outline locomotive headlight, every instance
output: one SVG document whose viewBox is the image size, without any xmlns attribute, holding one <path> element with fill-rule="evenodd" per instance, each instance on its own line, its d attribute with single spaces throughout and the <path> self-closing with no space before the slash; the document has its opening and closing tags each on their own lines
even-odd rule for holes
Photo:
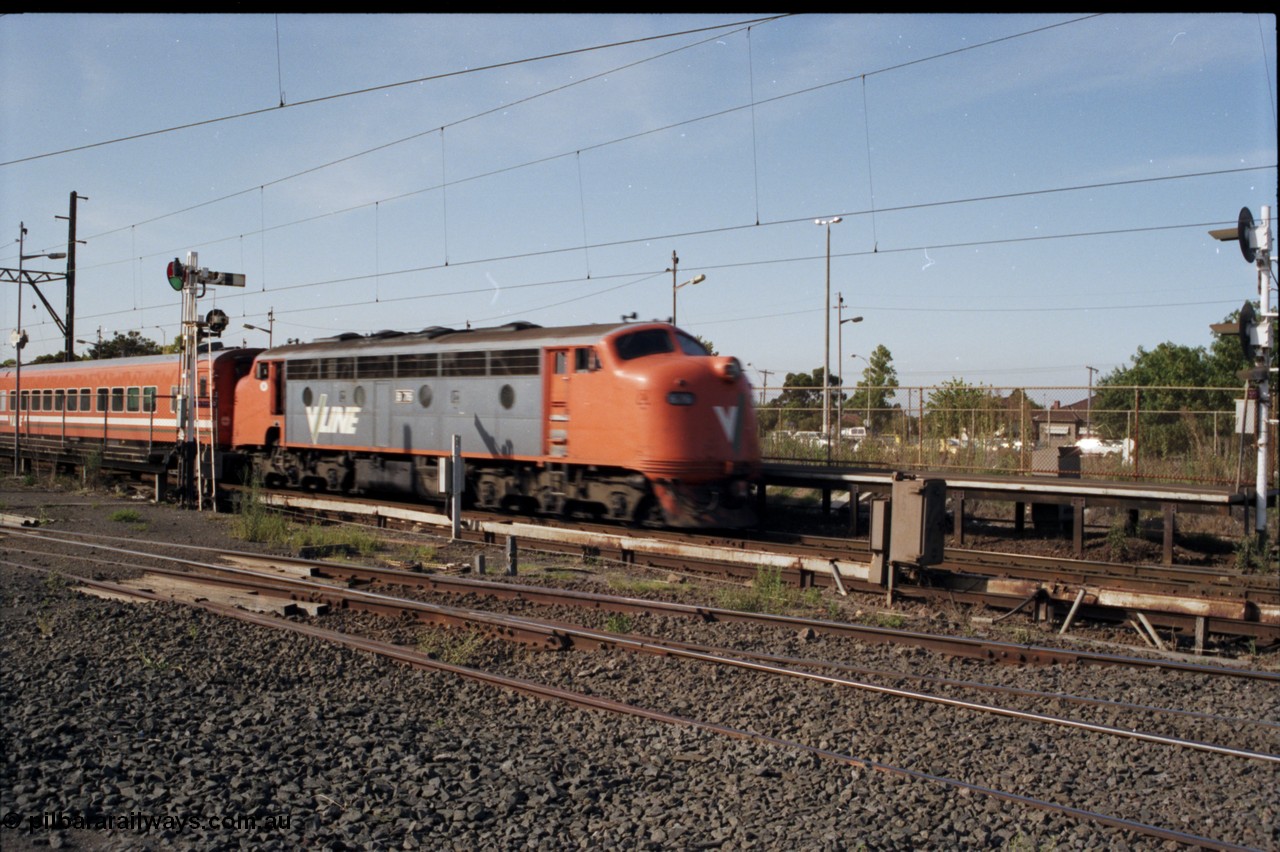
<svg viewBox="0 0 1280 852">
<path fill-rule="evenodd" d="M 736 357 L 730 357 L 719 360 L 715 365 L 715 373 L 726 382 L 734 382 L 742 373 L 741 365 Z"/>
<path fill-rule="evenodd" d="M 694 404 L 695 400 L 695 394 L 687 391 L 672 391 L 667 394 L 667 400 L 669 404 L 681 406 L 689 406 Z"/>
</svg>

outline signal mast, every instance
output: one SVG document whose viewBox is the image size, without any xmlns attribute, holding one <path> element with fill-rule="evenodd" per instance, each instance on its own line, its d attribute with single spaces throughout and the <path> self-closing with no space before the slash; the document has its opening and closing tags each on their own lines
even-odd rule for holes
<svg viewBox="0 0 1280 852">
<path fill-rule="evenodd" d="M 228 317 L 223 311 L 216 309 L 210 311 L 203 320 L 198 319 L 197 300 L 204 295 L 209 285 L 245 287 L 244 274 L 212 272 L 206 268 L 198 268 L 198 253 L 188 252 L 185 266 L 176 258 L 168 265 L 167 274 L 171 287 L 182 293 L 182 328 L 180 383 L 176 404 L 178 416 L 178 453 L 179 467 L 178 490 L 181 506 L 203 508 L 204 486 L 204 465 L 199 458 L 199 436 L 200 428 L 198 386 L 198 356 L 200 341 L 207 336 L 218 337 L 228 324 Z M 210 462 L 216 441 L 216 419 L 213 407 L 215 389 L 210 381 L 208 390 L 209 396 Z"/>
</svg>

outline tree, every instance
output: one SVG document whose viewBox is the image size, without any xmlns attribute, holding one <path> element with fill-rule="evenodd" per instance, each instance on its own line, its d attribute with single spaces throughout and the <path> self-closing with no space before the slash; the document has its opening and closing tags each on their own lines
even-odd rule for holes
<svg viewBox="0 0 1280 852">
<path fill-rule="evenodd" d="M 1094 402 L 1095 422 L 1106 437 L 1119 438 L 1139 436 L 1146 451 L 1158 454 L 1184 453 L 1202 437 L 1193 415 L 1197 412 L 1232 410 L 1238 391 L 1243 382 L 1234 374 L 1246 366 L 1239 344 L 1233 338 L 1215 341 L 1212 355 L 1202 347 L 1193 347 L 1165 342 L 1148 351 L 1140 346 L 1128 366 L 1115 369 L 1100 381 Z M 1142 419 L 1135 424 L 1136 415 Z"/>
<path fill-rule="evenodd" d="M 971 438 L 995 435 L 1004 423 L 1005 401 L 991 388 L 971 385 L 958 378 L 953 378 L 937 387 L 932 391 L 926 404 L 926 427 L 929 435 L 936 437 L 957 438 L 964 436 Z"/>
<path fill-rule="evenodd" d="M 36 357 L 29 363 L 33 364 L 62 363 L 65 361 L 65 352 L 60 351 L 55 353 L 50 353 Z M 83 360 L 73 355 L 72 360 Z"/>
<path fill-rule="evenodd" d="M 882 432 L 893 423 L 894 410 L 889 406 L 889 401 L 899 384 L 890 351 L 882 344 L 876 347 L 867 362 L 868 366 L 863 370 L 859 388 L 855 391 L 845 406 L 845 411 L 870 412 L 869 421 L 863 424 L 869 431 Z"/>
<path fill-rule="evenodd" d="M 140 332 L 133 330 L 123 334 L 117 331 L 113 339 L 100 341 L 90 347 L 89 358 L 93 360 L 162 354 L 162 349 L 158 344 L 148 338 L 143 337 Z"/>
<path fill-rule="evenodd" d="M 810 373 L 787 373 L 782 392 L 773 402 L 772 416 L 761 422 L 767 423 L 766 428 L 784 428 L 808 431 L 821 430 L 823 405 L 821 389 L 823 368 L 817 367 Z M 828 387 L 839 387 L 841 382 L 839 375 L 828 374 Z M 831 402 L 836 401 L 834 394 Z"/>
<path fill-rule="evenodd" d="M 704 346 L 710 355 L 714 356 L 719 354 L 711 341 L 699 335 L 695 335 L 695 339 Z"/>
</svg>

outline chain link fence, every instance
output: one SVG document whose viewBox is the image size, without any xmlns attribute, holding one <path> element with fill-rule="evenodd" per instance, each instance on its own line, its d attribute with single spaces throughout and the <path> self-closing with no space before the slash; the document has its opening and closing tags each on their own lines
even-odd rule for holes
<svg viewBox="0 0 1280 852">
<path fill-rule="evenodd" d="M 957 384 L 886 389 L 855 386 L 832 388 L 826 412 L 819 388 L 793 389 L 780 401 L 781 387 L 757 388 L 757 412 L 765 460 L 844 464 L 892 468 L 987 473 L 1032 474 L 1238 486 L 1255 482 L 1257 429 L 1255 407 L 1244 388 L 1174 387 L 1041 387 L 1003 388 Z M 1276 428 L 1271 424 L 1270 447 L 1276 447 Z M 1276 453 L 1270 454 L 1273 480 Z"/>
</svg>

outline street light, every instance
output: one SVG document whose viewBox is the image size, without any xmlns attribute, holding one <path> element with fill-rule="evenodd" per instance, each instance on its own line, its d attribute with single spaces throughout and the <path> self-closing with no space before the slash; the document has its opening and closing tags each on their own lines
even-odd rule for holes
<svg viewBox="0 0 1280 852">
<path fill-rule="evenodd" d="M 20 222 L 19 251 L 19 260 L 17 280 L 18 286 L 18 303 L 17 324 L 10 339 L 15 347 L 15 382 L 14 397 L 10 406 L 14 420 L 14 476 L 21 475 L 21 453 L 20 449 L 21 421 L 21 413 L 24 407 L 21 403 L 21 361 L 22 350 L 28 341 L 28 337 L 22 327 L 22 287 L 24 275 L 22 265 L 24 261 L 37 258 L 60 259 L 67 257 L 66 252 L 37 253 L 28 255 L 24 254 L 26 229 L 24 222 Z"/>
<path fill-rule="evenodd" d="M 266 329 L 247 323 L 242 325 L 246 329 L 261 331 L 267 333 L 269 337 L 268 344 L 268 348 L 272 348 L 273 342 L 274 314 L 272 307 L 267 314 L 268 323 L 268 328 Z"/>
<path fill-rule="evenodd" d="M 763 383 L 760 390 L 760 405 L 763 406 L 765 402 L 765 397 L 768 385 L 768 378 L 771 373 L 778 372 L 775 370 L 768 370 L 763 368 L 755 367 L 753 363 L 748 362 L 747 366 L 756 369 L 762 376 Z"/>
<path fill-rule="evenodd" d="M 863 320 L 862 316 L 843 318 L 842 314 L 845 303 L 841 292 L 838 296 L 837 308 L 838 312 L 838 342 L 837 363 L 840 367 L 842 373 L 841 382 L 841 391 L 838 398 L 838 411 L 836 431 L 837 440 L 839 439 L 843 421 L 843 388 L 845 384 L 842 363 L 843 356 L 842 351 L 842 329 L 844 323 L 859 323 Z"/>
<path fill-rule="evenodd" d="M 822 386 L 823 408 L 823 435 L 829 440 L 830 434 L 829 356 L 830 318 L 830 267 L 831 243 L 830 226 L 841 222 L 843 217 L 837 216 L 832 218 L 814 220 L 814 224 L 826 227 L 826 287 L 824 297 L 824 361 Z"/>
<path fill-rule="evenodd" d="M 698 274 L 691 279 L 682 283 L 678 284 L 676 282 L 679 259 L 674 249 L 672 255 L 672 266 L 668 269 L 672 274 L 672 314 L 671 321 L 674 326 L 677 321 L 677 301 L 676 294 L 679 289 L 685 286 L 695 285 L 704 281 L 707 277 L 703 274 Z"/>
</svg>

